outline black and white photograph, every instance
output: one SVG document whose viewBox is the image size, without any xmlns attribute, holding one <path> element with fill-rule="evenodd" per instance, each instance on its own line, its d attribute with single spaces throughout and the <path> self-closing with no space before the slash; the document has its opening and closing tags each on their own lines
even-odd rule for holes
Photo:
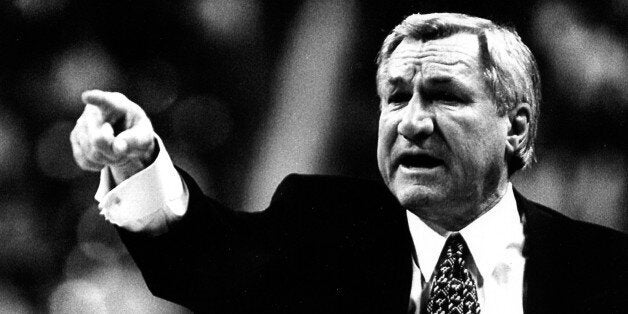
<svg viewBox="0 0 628 314">
<path fill-rule="evenodd" d="M 628 313 L 628 4 L 628 0 L 439 1 L 327 0 L 5 0 L 0 7 L 0 313 L 330 313 L 435 314 Z"/>
</svg>

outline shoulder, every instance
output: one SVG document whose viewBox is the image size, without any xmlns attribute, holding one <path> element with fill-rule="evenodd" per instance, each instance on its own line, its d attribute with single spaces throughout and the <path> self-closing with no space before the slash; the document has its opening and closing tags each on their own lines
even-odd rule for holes
<svg viewBox="0 0 628 314">
<path fill-rule="evenodd" d="M 628 295 L 628 236 L 616 230 L 570 218 L 545 206 L 532 202 L 515 192 L 518 208 L 522 216 L 525 237 L 523 251 L 526 262 L 525 276 L 527 305 L 532 312 L 567 312 L 563 306 L 567 305 L 575 306 L 569 312 L 613 313 L 627 305 Z"/>
<path fill-rule="evenodd" d="M 383 201 L 385 199 L 390 199 L 391 195 L 385 185 L 380 181 L 357 178 L 342 176 L 290 174 L 281 182 L 272 198 L 272 203 L 281 202 L 304 202 L 312 204 L 317 204 L 326 203 L 331 201 L 344 203 L 345 202 L 356 203 L 371 202 L 375 200 Z"/>
<path fill-rule="evenodd" d="M 573 282 L 581 281 L 611 287 L 617 287 L 628 283 L 628 236 L 624 233 L 599 225 L 573 219 L 545 206 L 529 201 L 516 192 L 517 204 L 523 215 L 525 238 L 524 253 L 531 262 L 537 261 L 543 263 L 555 273 L 559 268 L 561 273 L 574 275 Z"/>
<path fill-rule="evenodd" d="M 563 241 L 563 243 L 570 243 L 579 247 L 604 248 L 610 245 L 614 245 L 628 247 L 628 234 L 602 226 L 588 222 L 576 220 L 548 207 L 528 200 L 520 195 L 516 195 L 518 205 L 523 212 L 524 220 L 529 233 L 535 233 L 535 236 L 544 237 L 547 242 L 553 242 L 550 238 Z M 623 252 L 628 255 L 628 250 Z"/>
<path fill-rule="evenodd" d="M 526 235 L 535 240 L 539 246 L 544 246 L 579 247 L 581 253 L 583 249 L 592 250 L 605 250 L 610 246 L 627 249 L 620 253 L 628 256 L 628 235 L 619 231 L 591 223 L 573 219 L 546 206 L 528 200 L 520 194 L 516 192 L 517 205 L 522 215 L 524 223 Z"/>
</svg>

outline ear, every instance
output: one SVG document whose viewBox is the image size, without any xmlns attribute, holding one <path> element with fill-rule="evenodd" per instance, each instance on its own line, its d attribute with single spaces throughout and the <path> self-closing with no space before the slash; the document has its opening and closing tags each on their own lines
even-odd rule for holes
<svg viewBox="0 0 628 314">
<path fill-rule="evenodd" d="M 508 117 L 509 115 L 510 128 L 507 135 L 506 149 L 511 155 L 522 149 L 527 141 L 529 134 L 531 109 L 528 103 L 523 102 L 518 104 L 508 112 Z"/>
</svg>

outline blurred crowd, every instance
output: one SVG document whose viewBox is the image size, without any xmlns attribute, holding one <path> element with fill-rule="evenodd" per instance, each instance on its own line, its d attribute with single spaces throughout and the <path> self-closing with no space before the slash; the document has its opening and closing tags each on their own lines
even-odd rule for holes
<svg viewBox="0 0 628 314">
<path fill-rule="evenodd" d="M 377 179 L 378 175 L 375 159 L 378 105 L 375 89 L 375 55 L 384 36 L 405 16 L 415 12 L 453 11 L 482 16 L 514 26 L 538 58 L 544 86 L 536 165 L 514 177 L 514 186 L 535 200 L 555 208 L 569 216 L 628 232 L 628 166 L 628 43 L 628 1 L 489 1 L 474 5 L 463 1 L 401 1 L 263 0 L 106 1 L 88 0 L 13 0 L 0 3 L 0 262 L 0 312 L 101 313 L 158 313 L 187 312 L 182 308 L 151 296 L 113 227 L 101 217 L 94 198 L 99 174 L 82 172 L 73 161 L 68 134 L 82 111 L 81 92 L 93 88 L 120 91 L 146 109 L 175 163 L 193 174 L 205 192 L 237 210 L 261 210 L 280 179 L 290 172 L 331 173 Z"/>
</svg>

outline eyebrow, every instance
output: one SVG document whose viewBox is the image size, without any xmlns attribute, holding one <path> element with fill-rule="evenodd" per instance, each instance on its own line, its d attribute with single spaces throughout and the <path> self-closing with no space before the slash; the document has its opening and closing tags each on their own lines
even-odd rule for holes
<svg viewBox="0 0 628 314">
<path fill-rule="evenodd" d="M 408 85 L 412 85 L 408 83 L 403 77 L 399 76 L 394 76 L 396 77 L 388 77 L 386 80 L 387 85 L 391 86 Z"/>
<path fill-rule="evenodd" d="M 412 82 L 408 82 L 403 78 L 399 76 L 395 77 L 389 77 L 383 80 L 383 84 L 382 88 L 384 93 L 389 96 L 394 93 L 399 91 L 409 89 L 409 90 L 413 89 L 413 85 Z"/>
<path fill-rule="evenodd" d="M 424 79 L 419 83 L 421 84 L 420 89 L 425 90 L 425 89 L 430 90 L 436 91 L 445 89 L 454 91 L 458 93 L 460 97 L 470 97 L 474 94 L 473 89 L 468 86 L 454 76 L 436 75 L 438 76 L 429 77 Z"/>
<path fill-rule="evenodd" d="M 440 75 L 434 75 L 426 78 L 422 78 L 420 82 L 422 86 L 433 87 L 438 87 L 451 86 L 457 88 L 465 88 L 463 83 L 454 76 Z M 413 82 L 407 80 L 399 76 L 394 77 L 390 77 L 384 81 L 386 81 L 386 86 L 391 88 L 400 87 L 413 86 Z"/>
<path fill-rule="evenodd" d="M 440 84 L 445 84 L 454 82 L 454 83 L 459 81 L 453 76 L 439 75 L 432 75 L 422 79 L 422 81 L 431 82 L 431 83 Z"/>
</svg>

